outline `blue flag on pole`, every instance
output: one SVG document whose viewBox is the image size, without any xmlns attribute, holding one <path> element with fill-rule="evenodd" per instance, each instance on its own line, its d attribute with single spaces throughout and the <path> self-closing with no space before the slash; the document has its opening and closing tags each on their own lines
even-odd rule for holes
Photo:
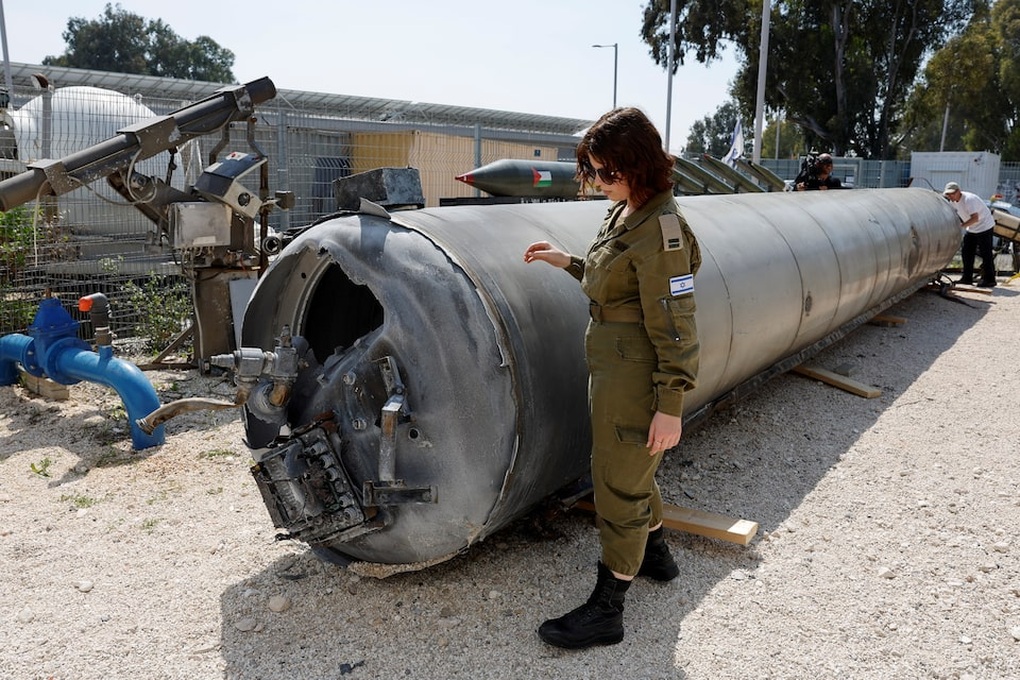
<svg viewBox="0 0 1020 680">
<path fill-rule="evenodd" d="M 740 120 L 737 119 L 731 138 L 731 147 L 728 153 L 722 160 L 732 167 L 736 167 L 736 160 L 743 157 L 745 143 Z"/>
</svg>

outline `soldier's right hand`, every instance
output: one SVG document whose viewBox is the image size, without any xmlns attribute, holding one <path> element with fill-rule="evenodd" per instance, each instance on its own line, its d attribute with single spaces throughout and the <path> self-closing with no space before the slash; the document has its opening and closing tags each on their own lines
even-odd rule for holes
<svg viewBox="0 0 1020 680">
<path fill-rule="evenodd" d="M 524 262 L 529 263 L 539 260 L 560 268 L 565 268 L 570 265 L 571 259 L 569 254 L 555 247 L 550 243 L 546 241 L 541 241 L 530 244 L 524 254 Z"/>
</svg>

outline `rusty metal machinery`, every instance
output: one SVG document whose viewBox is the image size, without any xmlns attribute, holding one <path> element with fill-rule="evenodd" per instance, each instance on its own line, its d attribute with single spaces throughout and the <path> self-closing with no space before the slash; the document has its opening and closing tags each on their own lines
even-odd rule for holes
<svg viewBox="0 0 1020 680">
<path fill-rule="evenodd" d="M 254 142 L 254 107 L 276 96 L 275 84 L 267 77 L 242 85 L 225 87 L 206 98 L 165 115 L 124 127 L 109 139 L 59 159 L 44 159 L 28 164 L 28 170 L 0 182 L 0 211 L 44 197 L 62 195 L 103 178 L 131 204 L 156 224 L 160 240 L 165 240 L 181 255 L 192 284 L 195 307 L 195 352 L 201 366 L 202 360 L 235 347 L 231 318 L 231 286 L 254 280 L 264 260 L 255 246 L 255 221 L 260 218 L 264 239 L 269 211 L 275 207 L 289 208 L 293 197 L 286 192 L 269 195 L 267 157 Z M 208 134 L 221 134 L 221 141 L 210 154 L 209 164 L 194 184 L 180 189 L 171 185 L 172 170 L 176 167 L 172 155 L 165 179 L 136 172 L 139 163 L 165 151 L 175 154 L 192 140 Z M 229 141 L 230 123 L 247 123 L 246 151 L 232 151 L 220 160 L 216 158 Z"/>
<path fill-rule="evenodd" d="M 322 558 L 341 563 L 356 560 L 396 564 L 429 563 L 451 557 L 529 510 L 542 499 L 585 474 L 590 453 L 583 338 L 588 306 L 575 280 L 552 267 L 522 263 L 525 245 L 544 238 L 576 254 L 584 251 L 607 207 L 602 201 L 568 203 L 437 208 L 388 214 L 377 207 L 324 220 L 294 239 L 262 277 L 246 311 L 240 351 L 216 358 L 217 364 L 235 369 L 248 397 L 244 425 L 255 462 L 253 473 L 274 522 L 286 535 L 308 543 Z M 695 281 L 702 355 L 699 385 L 688 397 L 685 418 L 691 420 L 796 363 L 921 286 L 950 261 L 960 242 L 958 219 L 941 195 L 918 188 L 789 194 L 752 194 L 680 198 L 705 259 Z"/>
</svg>

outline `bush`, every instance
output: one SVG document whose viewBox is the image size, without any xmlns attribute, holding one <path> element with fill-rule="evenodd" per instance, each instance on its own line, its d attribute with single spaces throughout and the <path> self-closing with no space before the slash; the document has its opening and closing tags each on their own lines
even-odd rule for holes
<svg viewBox="0 0 1020 680">
<path fill-rule="evenodd" d="M 179 277 L 161 276 L 151 273 L 149 278 L 140 285 L 134 281 L 128 281 L 125 286 L 129 306 L 137 315 L 138 320 L 135 325 L 135 335 L 145 339 L 146 347 L 152 351 L 161 351 L 177 336 L 191 324 L 193 308 L 190 286 L 187 281 Z"/>
</svg>

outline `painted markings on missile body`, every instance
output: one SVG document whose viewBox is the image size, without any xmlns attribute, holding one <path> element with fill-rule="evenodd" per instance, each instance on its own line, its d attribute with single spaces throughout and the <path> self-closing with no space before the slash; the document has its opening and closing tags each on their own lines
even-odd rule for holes
<svg viewBox="0 0 1020 680">
<path fill-rule="evenodd" d="M 686 275 L 671 277 L 669 283 L 670 295 L 677 296 L 694 292 L 694 278 L 692 273 Z"/>
<path fill-rule="evenodd" d="M 552 186 L 552 173 L 549 171 L 542 171 L 532 168 L 533 178 L 533 186 L 538 187 L 548 187 Z"/>
<path fill-rule="evenodd" d="M 664 250 L 669 251 L 677 250 L 683 248 L 683 233 L 677 214 L 668 213 L 659 216 L 660 227 L 662 234 Z"/>
</svg>

